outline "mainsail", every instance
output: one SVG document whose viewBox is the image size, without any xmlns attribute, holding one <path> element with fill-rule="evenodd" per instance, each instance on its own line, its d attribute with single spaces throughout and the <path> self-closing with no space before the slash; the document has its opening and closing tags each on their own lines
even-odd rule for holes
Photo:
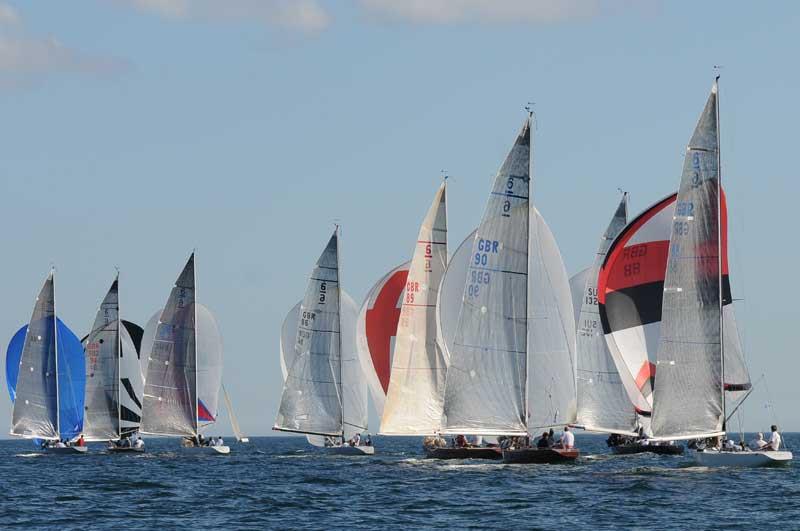
<svg viewBox="0 0 800 531">
<path fill-rule="evenodd" d="M 134 324 L 121 321 L 120 314 L 117 277 L 112 284 L 100 306 L 90 333 L 83 341 L 86 365 L 86 379 L 84 425 L 83 434 L 88 441 L 114 440 L 131 434 L 138 430 L 141 417 L 141 399 L 143 380 L 139 365 L 139 356 L 129 330 Z"/>
<path fill-rule="evenodd" d="M 361 432 L 367 425 L 367 384 L 363 375 L 363 360 L 358 359 L 359 355 L 355 346 L 355 325 L 358 313 L 358 307 L 352 298 L 343 289 L 341 293 L 340 310 L 342 327 L 342 338 L 344 395 L 345 401 L 343 414 L 345 439 L 350 439 L 357 433 Z M 284 320 L 281 328 L 280 345 L 280 358 L 281 370 L 284 382 L 288 376 L 288 370 L 293 364 L 297 354 L 295 347 L 301 306 L 304 301 L 299 301 L 289 312 Z M 307 439 L 310 444 L 321 447 L 325 445 L 325 437 L 317 435 L 306 435 Z"/>
<path fill-rule="evenodd" d="M 390 381 L 380 429 L 382 434 L 409 435 L 423 435 L 436 433 L 440 428 L 443 406 L 444 385 L 447 366 L 445 358 L 437 341 L 435 309 L 439 286 L 447 264 L 446 184 L 442 183 L 420 228 L 410 269 L 407 278 L 397 331 Z"/>
<path fill-rule="evenodd" d="M 481 223 L 475 234 L 456 334 L 450 357 L 445 392 L 443 432 L 487 435 L 527 433 L 526 375 L 527 371 L 527 316 L 529 213 L 530 120 L 526 120 L 515 142 L 495 178 Z"/>
<path fill-rule="evenodd" d="M 379 280 L 369 291 L 359 311 L 356 326 L 356 343 L 364 374 L 367 380 L 373 400 L 373 404 L 379 416 L 383 414 L 384 405 L 389 386 L 393 355 L 396 344 L 395 340 L 401 311 L 402 300 L 411 262 L 407 262 L 392 269 Z"/>
<path fill-rule="evenodd" d="M 726 230 L 723 213 L 720 183 L 717 86 L 715 82 L 687 149 L 672 227 L 663 296 L 661 332 L 657 356 L 652 429 L 655 437 L 675 439 L 706 437 L 724 433 L 723 350 L 722 306 L 724 300 L 730 300 L 729 283 L 723 282 L 727 275 Z"/>
<path fill-rule="evenodd" d="M 626 434 L 634 434 L 636 429 L 636 416 L 610 352 L 606 343 L 599 317 L 597 277 L 612 242 L 627 223 L 627 193 L 623 197 L 611 221 L 602 236 L 594 263 L 582 276 L 583 280 L 573 295 L 577 300 L 576 309 L 579 314 L 576 321 L 577 339 L 578 376 L 577 381 L 578 401 L 577 424 L 590 431 L 611 432 Z"/>
<path fill-rule="evenodd" d="M 233 408 L 232 402 L 223 384 L 222 386 L 222 390 L 228 413 L 232 429 L 236 438 L 238 442 L 249 442 L 248 438 L 244 436 L 242 432 Z"/>
<path fill-rule="evenodd" d="M 19 358 L 18 369 L 15 374 L 7 369 L 7 377 L 16 379 L 7 382 L 14 395 L 11 434 L 23 437 L 54 440 L 63 438 L 70 439 L 78 435 L 83 430 L 83 412 L 85 379 L 83 353 L 79 338 L 57 317 L 54 287 L 54 274 L 50 272 L 37 298 L 31 319 L 28 325 L 21 351 L 9 349 L 11 359 Z M 12 346 L 20 344 L 12 339 Z"/>
<path fill-rule="evenodd" d="M 143 404 L 142 432 L 157 435 L 166 435 L 190 437 L 197 435 L 199 427 L 197 386 L 198 382 L 197 362 L 198 356 L 196 327 L 195 278 L 194 254 L 193 252 L 173 287 L 167 303 L 158 320 L 153 340 L 145 354 L 148 359 Z"/>
<path fill-rule="evenodd" d="M 338 244 L 338 227 L 319 258 L 311 275 L 301 308 L 295 343 L 295 358 L 288 371 L 276 420 L 273 429 L 325 436 L 344 436 L 343 401 L 343 360 L 341 354 L 341 334 Z"/>
</svg>

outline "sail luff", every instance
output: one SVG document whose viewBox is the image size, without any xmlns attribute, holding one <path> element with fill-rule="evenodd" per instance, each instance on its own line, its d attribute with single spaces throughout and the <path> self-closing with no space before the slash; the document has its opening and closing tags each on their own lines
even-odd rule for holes
<svg viewBox="0 0 800 531">
<path fill-rule="evenodd" d="M 438 432 L 441 426 L 446 361 L 438 342 L 435 309 L 439 287 L 447 262 L 446 184 L 442 182 L 420 228 L 403 296 L 389 386 L 381 424 L 380 433 L 390 435 L 428 435 Z"/>
<path fill-rule="evenodd" d="M 61 438 L 60 419 L 60 387 L 58 375 L 59 374 L 58 351 L 58 322 L 55 289 L 55 270 L 53 267 L 52 274 L 53 300 L 53 319 L 54 349 L 55 372 L 56 376 L 55 381 L 56 396 L 55 394 L 56 404 L 56 423 L 55 425 L 56 433 L 59 439 Z"/>
<path fill-rule="evenodd" d="M 667 270 L 664 283 L 662 321 L 657 358 L 652 429 L 655 437 L 674 439 L 723 431 L 723 410 L 724 380 L 721 373 L 724 362 L 722 348 L 722 308 L 726 294 L 722 290 L 722 276 L 724 272 L 722 209 L 719 181 L 719 146 L 717 116 L 717 92 L 715 83 L 688 147 L 671 230 Z"/>
<path fill-rule="evenodd" d="M 723 266 L 722 262 L 723 256 L 723 238 L 722 209 L 721 205 L 722 197 L 722 173 L 720 139 L 719 89 L 719 74 L 715 80 L 712 91 L 716 95 L 715 100 L 715 115 L 717 146 L 717 218 L 718 270 L 719 311 L 720 357 L 721 372 L 720 383 L 720 391 L 722 411 L 722 431 L 726 431 L 726 407 L 725 384 L 725 340 L 724 317 L 723 306 L 724 302 L 723 283 Z"/>
<path fill-rule="evenodd" d="M 336 236 L 336 267 L 337 281 L 336 285 L 337 297 L 337 314 L 339 334 L 337 334 L 339 355 L 338 362 L 339 376 L 338 389 L 338 393 L 341 405 L 341 433 L 342 441 L 345 441 L 345 409 L 343 369 L 343 364 L 342 360 L 343 352 L 342 348 L 341 303 L 341 269 L 340 265 L 341 261 L 340 244 L 340 229 L 337 223 L 335 232 Z"/>
<path fill-rule="evenodd" d="M 198 371 L 198 355 L 197 351 L 198 345 L 198 337 L 197 330 L 198 326 L 197 304 L 196 261 L 192 270 L 192 288 L 194 295 L 193 314 L 194 312 L 194 326 L 193 328 L 194 342 L 193 354 L 194 358 L 194 398 L 193 402 L 194 412 L 194 430 L 196 436 L 199 432 L 200 423 L 199 418 L 199 404 Z M 194 258 L 194 251 L 192 255 Z"/>
<path fill-rule="evenodd" d="M 530 118 L 526 117 L 522 128 L 493 182 L 482 220 L 473 242 L 470 264 L 464 288 L 457 329 L 445 385 L 443 433 L 471 434 L 515 434 L 526 433 L 525 403 L 527 370 L 527 314 L 526 310 L 528 266 L 530 139 Z"/>
</svg>

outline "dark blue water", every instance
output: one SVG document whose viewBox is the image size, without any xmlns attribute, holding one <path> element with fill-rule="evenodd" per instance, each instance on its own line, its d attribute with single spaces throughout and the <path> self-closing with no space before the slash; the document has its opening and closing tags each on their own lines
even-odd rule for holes
<svg viewBox="0 0 800 531">
<path fill-rule="evenodd" d="M 799 528 L 800 519 L 800 466 L 773 469 L 707 469 L 693 466 L 687 457 L 608 455 L 603 437 L 578 434 L 578 442 L 585 456 L 575 465 L 507 465 L 483 461 L 457 462 L 423 460 L 418 438 L 376 438 L 377 454 L 371 457 L 331 456 L 307 446 L 302 438 L 253 438 L 251 445 L 233 445 L 231 456 L 201 456 L 182 453 L 174 440 L 149 439 L 146 455 L 105 455 L 99 446 L 88 456 L 37 455 L 28 441 L 0 441 L 0 528 L 119 529 L 169 529 L 179 527 L 205 529 L 332 528 L 484 527 L 530 529 L 610 529 L 614 528 L 711 529 Z M 800 447 L 799 434 L 784 434 L 789 445 Z"/>
</svg>

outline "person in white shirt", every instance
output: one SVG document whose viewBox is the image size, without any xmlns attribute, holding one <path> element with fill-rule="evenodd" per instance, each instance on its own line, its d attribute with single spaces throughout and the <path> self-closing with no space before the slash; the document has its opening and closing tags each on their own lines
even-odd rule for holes
<svg viewBox="0 0 800 531">
<path fill-rule="evenodd" d="M 134 445 L 135 448 L 144 448 L 145 443 L 144 442 L 141 437 L 138 437 Z"/>
<path fill-rule="evenodd" d="M 361 437 L 360 433 L 356 433 L 352 438 L 350 441 L 351 446 L 359 446 Z"/>
<path fill-rule="evenodd" d="M 752 440 L 749 444 L 750 450 L 761 450 L 768 444 L 764 439 L 763 433 L 759 432 L 756 438 Z"/>
<path fill-rule="evenodd" d="M 782 440 L 780 435 L 778 432 L 778 428 L 776 425 L 772 425 L 771 428 L 772 434 L 769 442 L 763 449 L 768 450 L 779 451 Z"/>
<path fill-rule="evenodd" d="M 212 437 L 209 443 L 209 446 L 214 447 L 214 446 L 218 446 L 218 441 L 216 437 Z"/>
<path fill-rule="evenodd" d="M 224 444 L 223 438 L 220 435 L 217 439 L 217 446 L 223 446 Z"/>
<path fill-rule="evenodd" d="M 565 449 L 570 449 L 574 448 L 575 439 L 574 434 L 570 431 L 568 426 L 564 426 L 564 432 L 557 447 Z"/>
</svg>

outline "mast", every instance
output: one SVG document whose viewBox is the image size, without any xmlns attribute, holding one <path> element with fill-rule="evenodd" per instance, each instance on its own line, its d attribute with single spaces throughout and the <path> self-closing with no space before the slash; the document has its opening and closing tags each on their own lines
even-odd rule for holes
<svg viewBox="0 0 800 531">
<path fill-rule="evenodd" d="M 197 299 L 196 266 L 196 259 L 195 254 L 196 250 L 193 250 L 192 256 L 193 262 L 193 266 L 192 270 L 193 274 L 192 284 L 193 294 L 193 303 L 194 323 L 193 327 L 194 341 L 194 385 L 195 399 L 193 404 L 195 421 L 195 436 L 198 437 L 198 443 L 199 441 L 199 410 L 198 406 L 199 402 L 197 373 L 198 375 L 197 358 L 197 328 L 198 324 L 197 313 Z"/>
<path fill-rule="evenodd" d="M 338 224 L 335 224 L 336 242 L 336 264 L 337 280 L 336 284 L 337 294 L 337 306 L 338 328 L 339 372 L 339 391 L 341 403 L 341 421 L 342 445 L 345 441 L 344 392 L 342 358 L 343 354 L 342 349 L 341 303 L 341 296 L 342 292 L 341 287 L 340 260 L 340 228 Z"/>
<path fill-rule="evenodd" d="M 115 281 L 117 288 L 117 325 L 116 340 L 117 350 L 116 354 L 117 372 L 115 384 L 117 392 L 117 434 L 121 440 L 122 437 L 121 412 L 121 395 L 120 391 L 121 373 L 121 365 L 122 347 L 120 329 L 122 325 L 120 316 L 119 289 L 119 273 L 118 269 Z"/>
<path fill-rule="evenodd" d="M 718 84 L 720 76 L 716 75 L 713 90 L 716 96 L 715 101 L 716 125 L 717 147 L 717 213 L 718 235 L 718 274 L 719 296 L 719 324 L 720 332 L 719 336 L 720 346 L 721 378 L 722 412 L 722 432 L 726 431 L 726 408 L 725 385 L 725 364 L 724 341 L 724 319 L 723 306 L 724 302 L 723 281 L 723 251 L 722 228 L 722 217 L 721 156 L 719 98 L 719 91 Z"/>
<path fill-rule="evenodd" d="M 533 146 L 534 142 L 533 125 L 532 121 L 534 115 L 531 102 L 525 108 L 528 113 L 528 125 L 530 138 L 529 147 L 529 173 L 527 185 L 528 209 L 529 213 L 528 215 L 527 234 L 528 250 L 526 258 L 526 284 L 525 295 L 526 349 L 525 382 L 524 415 L 523 422 L 528 433 L 529 411 L 529 390 L 528 363 L 530 363 L 530 357 L 529 353 L 530 347 L 528 335 L 530 328 L 530 321 L 528 313 L 529 306 L 530 264 L 530 215 L 533 204 L 531 196 L 531 188 L 530 184 L 533 176 Z"/>
<path fill-rule="evenodd" d="M 54 337 L 54 342 L 55 354 L 54 358 L 55 364 L 56 399 L 56 423 L 55 430 L 59 440 L 61 439 L 60 426 L 60 400 L 58 370 L 58 330 L 57 323 L 58 321 L 56 308 L 55 285 L 55 267 L 51 267 L 51 274 L 53 289 L 53 315 Z"/>
</svg>

